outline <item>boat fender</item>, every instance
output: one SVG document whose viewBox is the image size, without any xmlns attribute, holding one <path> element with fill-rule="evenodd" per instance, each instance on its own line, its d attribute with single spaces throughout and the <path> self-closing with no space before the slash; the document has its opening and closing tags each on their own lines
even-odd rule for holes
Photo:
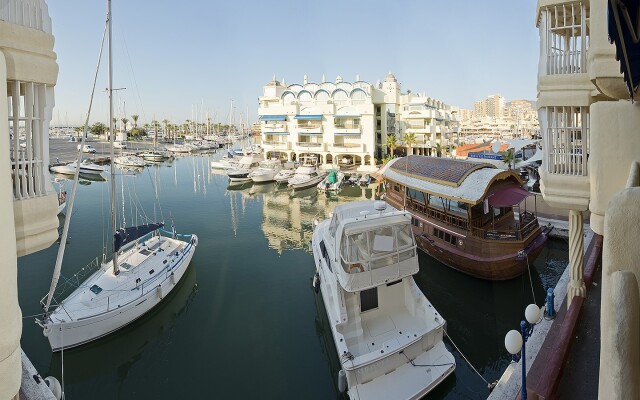
<svg viewBox="0 0 640 400">
<path fill-rule="evenodd" d="M 341 369 L 338 373 L 338 388 L 341 393 L 345 393 L 347 386 L 346 372 L 345 371 Z"/>
<path fill-rule="evenodd" d="M 44 380 L 47 386 L 53 395 L 57 400 L 60 400 L 62 397 L 62 388 L 60 383 L 55 377 L 49 376 L 44 379 Z"/>
<path fill-rule="evenodd" d="M 158 285 L 157 288 L 157 294 L 159 299 L 162 299 L 163 297 L 163 293 L 161 285 Z"/>
<path fill-rule="evenodd" d="M 319 292 L 320 284 L 320 279 L 319 274 L 320 273 L 316 272 L 313 279 L 313 287 L 316 294 Z"/>
<path fill-rule="evenodd" d="M 175 286 L 176 282 L 175 275 L 173 271 L 170 276 L 170 277 L 172 284 L 174 284 Z"/>
</svg>

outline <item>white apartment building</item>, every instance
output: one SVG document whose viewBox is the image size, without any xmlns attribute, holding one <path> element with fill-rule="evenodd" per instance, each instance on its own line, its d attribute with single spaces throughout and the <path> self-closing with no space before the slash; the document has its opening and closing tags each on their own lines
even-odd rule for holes
<svg viewBox="0 0 640 400">
<path fill-rule="evenodd" d="M 531 138 L 538 135 L 540 130 L 537 111 L 529 100 L 514 100 L 506 104 L 501 96 L 489 96 L 487 99 L 474 103 L 474 110 L 459 109 L 461 143 L 490 140 L 494 138 L 508 139 L 517 138 Z"/>
<path fill-rule="evenodd" d="M 275 78 L 264 87 L 263 96 L 259 98 L 258 114 L 261 122 L 262 144 L 268 157 L 278 157 L 288 160 L 297 160 L 304 155 L 316 155 L 323 166 L 328 167 L 344 164 L 355 165 L 362 171 L 376 170 L 376 162 L 387 154 L 387 138 L 389 134 L 395 135 L 400 144 L 404 133 L 415 133 L 417 143 L 412 146 L 414 152 L 420 152 L 435 145 L 438 140 L 447 140 L 455 120 L 450 111 L 450 107 L 439 101 L 422 96 L 401 93 L 400 84 L 390 72 L 384 80 L 374 85 L 356 78 L 355 82 L 346 82 L 339 75 L 334 82 L 329 82 L 323 77 L 320 83 L 310 83 L 306 74 L 301 84 L 286 85 Z"/>
</svg>

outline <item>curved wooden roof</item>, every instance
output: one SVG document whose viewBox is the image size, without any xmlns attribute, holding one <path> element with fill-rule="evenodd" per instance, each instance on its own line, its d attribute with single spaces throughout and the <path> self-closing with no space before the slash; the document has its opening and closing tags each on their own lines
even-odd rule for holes
<svg viewBox="0 0 640 400">
<path fill-rule="evenodd" d="M 481 163 L 461 160 L 413 155 L 399 159 L 389 167 L 393 170 L 404 175 L 448 186 L 459 187 L 468 175 L 477 170 L 484 168 L 497 168 L 493 165 L 488 163 Z"/>
<path fill-rule="evenodd" d="M 384 178 L 420 191 L 474 205 L 483 200 L 496 181 L 510 180 L 516 183 L 521 183 L 515 171 L 498 169 L 493 164 L 411 155 L 407 166 L 405 157 L 392 160 L 383 167 L 379 172 Z"/>
</svg>

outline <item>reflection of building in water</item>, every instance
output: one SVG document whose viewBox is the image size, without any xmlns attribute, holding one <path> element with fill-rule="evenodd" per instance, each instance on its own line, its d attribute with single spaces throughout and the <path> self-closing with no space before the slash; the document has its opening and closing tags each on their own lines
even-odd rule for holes
<svg viewBox="0 0 640 400">
<path fill-rule="evenodd" d="M 261 194 L 263 201 L 263 219 L 262 228 L 270 248 L 274 249 L 280 253 L 284 250 L 293 249 L 307 249 L 313 233 L 314 225 L 314 220 L 322 221 L 330 216 L 337 204 L 357 200 L 372 199 L 374 189 L 357 187 L 344 187 L 338 196 L 328 196 L 317 192 L 316 188 L 308 189 L 292 198 L 289 190 L 273 191 Z"/>
</svg>

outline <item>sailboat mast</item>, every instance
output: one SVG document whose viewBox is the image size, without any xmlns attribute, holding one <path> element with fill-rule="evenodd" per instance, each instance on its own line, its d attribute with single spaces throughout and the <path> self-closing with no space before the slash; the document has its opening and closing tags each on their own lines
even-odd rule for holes
<svg viewBox="0 0 640 400">
<path fill-rule="evenodd" d="M 113 87 L 112 44 L 112 23 L 111 0 L 108 0 L 108 82 L 109 104 L 110 137 L 110 165 L 111 187 L 111 221 L 112 229 L 115 233 L 116 227 L 116 217 L 115 194 L 115 179 L 114 156 L 114 133 L 113 110 Z M 115 276 L 119 273 L 117 259 L 117 253 L 115 239 L 113 242 L 113 272 Z"/>
</svg>

